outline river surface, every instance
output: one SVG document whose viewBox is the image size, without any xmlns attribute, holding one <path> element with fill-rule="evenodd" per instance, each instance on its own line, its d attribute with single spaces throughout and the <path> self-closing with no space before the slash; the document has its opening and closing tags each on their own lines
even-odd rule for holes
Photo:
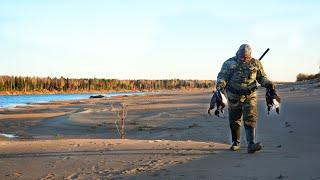
<svg viewBox="0 0 320 180">
<path fill-rule="evenodd" d="M 90 97 L 92 95 L 98 95 L 96 94 L 43 94 L 39 95 L 18 95 L 0 96 L 0 108 L 11 108 L 20 105 L 25 105 L 34 103 L 49 102 L 54 101 L 69 100 L 86 99 Z M 115 92 L 111 93 L 101 94 L 107 97 L 117 96 L 126 95 L 138 95 L 145 94 L 142 92 Z"/>
</svg>

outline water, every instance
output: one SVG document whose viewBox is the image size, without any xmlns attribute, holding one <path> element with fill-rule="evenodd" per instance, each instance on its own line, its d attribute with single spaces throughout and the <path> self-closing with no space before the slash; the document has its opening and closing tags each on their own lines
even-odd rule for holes
<svg viewBox="0 0 320 180">
<path fill-rule="evenodd" d="M 12 138 L 10 139 L 15 138 L 19 137 L 14 134 L 8 134 L 0 133 L 0 137 L 1 136 L 8 138 Z"/>
<path fill-rule="evenodd" d="M 33 103 L 38 103 L 55 101 L 68 100 L 87 99 L 92 95 L 98 95 L 96 94 L 43 94 L 41 95 L 16 95 L 4 96 L 0 96 L 0 108 L 9 108 L 14 107 L 20 105 L 25 105 Z M 113 93 L 101 94 L 107 97 L 117 96 L 126 95 L 138 95 L 145 94 L 142 92 L 115 92 Z"/>
</svg>

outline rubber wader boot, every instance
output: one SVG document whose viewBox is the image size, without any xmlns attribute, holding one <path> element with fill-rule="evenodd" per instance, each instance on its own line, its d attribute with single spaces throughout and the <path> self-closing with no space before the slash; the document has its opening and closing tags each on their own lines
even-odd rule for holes
<svg viewBox="0 0 320 180">
<path fill-rule="evenodd" d="M 240 149 L 240 126 L 238 125 L 231 126 L 230 124 L 232 139 L 232 141 L 233 143 L 231 147 L 230 148 L 231 151 L 239 151 Z"/>
<path fill-rule="evenodd" d="M 248 144 L 248 153 L 255 153 L 256 151 L 260 151 L 262 148 L 262 144 L 258 142 L 259 143 L 254 143 L 255 135 L 255 128 L 248 126 L 245 125 L 246 136 Z"/>
</svg>

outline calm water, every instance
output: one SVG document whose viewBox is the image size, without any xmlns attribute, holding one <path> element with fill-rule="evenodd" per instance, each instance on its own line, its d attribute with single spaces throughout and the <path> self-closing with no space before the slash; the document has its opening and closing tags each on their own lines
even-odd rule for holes
<svg viewBox="0 0 320 180">
<path fill-rule="evenodd" d="M 18 105 L 24 105 L 32 103 L 37 103 L 55 101 L 66 100 L 87 99 L 92 95 L 98 95 L 96 94 L 46 94 L 44 95 L 18 95 L 4 96 L 0 96 L 0 108 L 3 108 L 14 107 Z M 142 92 L 116 92 L 118 93 L 113 93 L 101 94 L 107 97 L 117 96 L 124 95 L 134 95 L 145 94 Z"/>
</svg>

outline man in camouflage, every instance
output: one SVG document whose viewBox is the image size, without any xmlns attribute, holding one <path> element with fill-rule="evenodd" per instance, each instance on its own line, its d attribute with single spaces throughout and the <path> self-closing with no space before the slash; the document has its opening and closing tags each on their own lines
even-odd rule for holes
<svg viewBox="0 0 320 180">
<path fill-rule="evenodd" d="M 240 129 L 243 118 L 248 146 L 248 153 L 253 153 L 262 149 L 262 144 L 254 142 L 255 136 L 255 130 L 257 119 L 257 99 L 256 97 L 257 81 L 262 87 L 274 89 L 274 85 L 267 77 L 260 61 L 251 57 L 251 47 L 247 44 L 240 45 L 240 47 L 235 56 L 225 61 L 218 75 L 216 88 L 219 90 L 226 90 L 228 101 L 229 120 L 232 138 L 232 143 L 231 150 L 236 151 L 240 150 Z"/>
</svg>

